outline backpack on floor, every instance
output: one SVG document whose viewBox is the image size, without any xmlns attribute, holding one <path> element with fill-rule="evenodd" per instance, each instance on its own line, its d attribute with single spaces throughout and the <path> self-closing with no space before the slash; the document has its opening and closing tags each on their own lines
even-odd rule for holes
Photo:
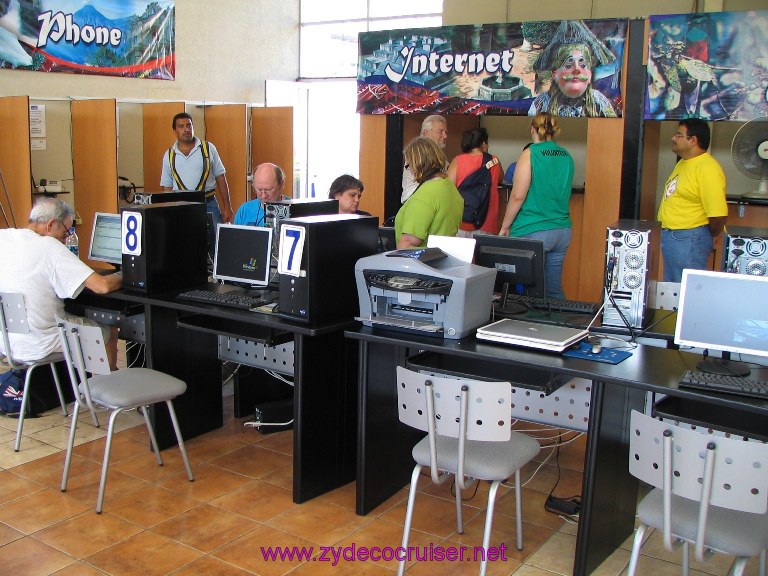
<svg viewBox="0 0 768 576">
<path fill-rule="evenodd" d="M 477 230 L 482 226 L 487 216 L 490 196 L 491 178 L 490 170 L 499 160 L 484 152 L 481 166 L 465 178 L 458 187 L 459 192 L 464 200 L 464 210 L 462 219 L 464 223 L 472 224 Z"/>
<path fill-rule="evenodd" d="M 7 372 L 0 374 L 0 413 L 11 416 L 20 414 L 24 391 L 24 387 L 26 372 L 25 370 L 8 370 Z M 45 411 L 44 403 L 33 393 L 29 399 L 27 406 L 27 412 L 26 417 L 33 417 L 38 415 Z"/>
</svg>

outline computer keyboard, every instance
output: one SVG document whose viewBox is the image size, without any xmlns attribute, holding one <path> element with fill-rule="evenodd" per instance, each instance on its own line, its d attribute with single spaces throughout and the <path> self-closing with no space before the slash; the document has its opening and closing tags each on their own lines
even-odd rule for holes
<svg viewBox="0 0 768 576">
<path fill-rule="evenodd" d="M 178 298 L 198 302 L 219 305 L 244 309 L 249 309 L 254 308 L 268 304 L 275 300 L 268 293 L 263 296 L 253 296 L 240 292 L 236 291 L 221 293 L 211 291 L 203 289 L 197 289 L 178 294 Z"/>
<path fill-rule="evenodd" d="M 588 314 L 596 314 L 599 309 L 599 304 L 592 302 L 568 300 L 548 297 L 537 297 L 515 294 L 509 294 L 507 300 L 507 304 L 520 304 L 530 309 L 548 310 Z"/>
<path fill-rule="evenodd" d="M 726 393 L 761 399 L 768 399 L 768 381 L 755 379 L 747 377 L 743 377 L 708 373 L 699 371 L 687 370 L 683 375 L 679 383 L 680 388 L 687 388 Z"/>
</svg>

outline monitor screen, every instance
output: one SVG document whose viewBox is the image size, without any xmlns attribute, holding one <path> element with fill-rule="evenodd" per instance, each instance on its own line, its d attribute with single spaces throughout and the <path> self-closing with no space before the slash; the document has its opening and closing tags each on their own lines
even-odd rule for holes
<svg viewBox="0 0 768 576">
<path fill-rule="evenodd" d="M 116 265 L 122 265 L 121 234 L 121 216 L 118 214 L 102 213 L 98 212 L 95 214 L 88 259 L 107 262 Z"/>
<path fill-rule="evenodd" d="M 674 342 L 679 345 L 718 351 L 751 354 L 768 358 L 768 277 L 762 276 L 684 269 L 682 279 Z"/>
<path fill-rule="evenodd" d="M 505 296 L 509 293 L 513 293 L 542 298 L 546 296 L 544 262 L 544 246 L 542 241 L 522 238 L 488 235 L 476 235 L 475 261 L 477 265 L 496 269 L 496 276 L 495 291 L 501 293 Z"/>
<path fill-rule="evenodd" d="M 269 282 L 272 234 L 272 228 L 223 224 L 216 227 L 216 245 L 213 275 L 215 279 L 243 283 L 253 286 L 267 286 Z"/>
</svg>

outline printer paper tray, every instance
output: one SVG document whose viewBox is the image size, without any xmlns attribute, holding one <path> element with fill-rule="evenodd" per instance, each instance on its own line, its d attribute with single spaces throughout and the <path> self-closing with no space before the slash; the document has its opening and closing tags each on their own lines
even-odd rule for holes
<svg viewBox="0 0 768 576">
<path fill-rule="evenodd" d="M 366 318 L 362 317 L 356 317 L 355 319 L 362 322 L 367 325 L 372 326 L 394 327 L 402 329 L 408 329 L 418 331 L 434 333 L 442 332 L 443 328 L 441 325 L 393 316 L 387 316 L 377 315 L 379 316 Z"/>
</svg>

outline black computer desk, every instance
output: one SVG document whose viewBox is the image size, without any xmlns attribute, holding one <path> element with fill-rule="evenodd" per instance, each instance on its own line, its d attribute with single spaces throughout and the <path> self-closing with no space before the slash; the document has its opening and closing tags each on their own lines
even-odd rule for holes
<svg viewBox="0 0 768 576">
<path fill-rule="evenodd" d="M 588 575 L 633 532 L 639 482 L 628 473 L 628 446 L 630 411 L 644 409 L 646 391 L 696 400 L 741 414 L 745 429 L 753 429 L 758 437 L 768 434 L 768 401 L 707 394 L 678 388 L 678 381 L 684 370 L 693 368 L 700 357 L 689 353 L 658 347 L 639 345 L 628 360 L 613 365 L 480 341 L 473 336 L 453 341 L 403 332 L 376 330 L 361 326 L 344 332 L 349 339 L 357 341 L 359 346 L 359 395 L 356 508 L 358 514 L 366 514 L 408 483 L 413 466 L 410 449 L 423 435 L 398 421 L 395 371 L 397 366 L 408 366 L 409 357 L 419 351 L 461 359 L 466 371 L 482 377 L 489 373 L 497 379 L 499 364 L 514 379 L 514 371 L 533 368 L 592 380 L 590 413 L 574 574 Z"/>
<path fill-rule="evenodd" d="M 187 383 L 187 391 L 174 401 L 183 437 L 189 439 L 223 426 L 223 411 L 221 365 L 218 356 L 218 335 L 261 342 L 270 345 L 290 340 L 294 342 L 293 500 L 300 503 L 354 480 L 355 476 L 357 364 L 357 348 L 344 338 L 343 330 L 355 324 L 352 320 L 319 324 L 296 322 L 272 315 L 176 299 L 177 292 L 147 295 L 124 290 L 105 295 L 83 293 L 73 303 L 78 306 L 115 309 L 130 313 L 145 313 L 146 366 L 179 377 Z M 174 434 L 167 416 L 156 417 L 154 410 L 166 410 L 164 406 L 153 407 L 152 417 L 161 449 L 175 444 Z M 253 413 L 252 404 L 243 413 Z"/>
</svg>

